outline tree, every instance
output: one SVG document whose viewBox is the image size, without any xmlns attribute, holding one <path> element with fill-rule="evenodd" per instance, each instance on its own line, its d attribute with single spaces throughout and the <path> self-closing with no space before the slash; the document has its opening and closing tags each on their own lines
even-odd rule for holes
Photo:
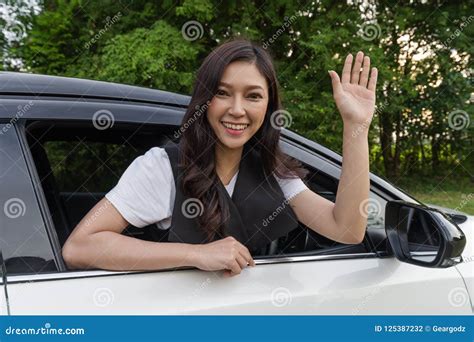
<svg viewBox="0 0 474 342">
<path fill-rule="evenodd" d="M 9 56 L 22 60 L 27 70 L 40 73 L 114 81 L 186 93 L 190 93 L 194 73 L 207 53 L 220 42 L 235 36 L 244 36 L 260 42 L 274 56 L 285 107 L 293 118 L 290 129 L 340 152 L 342 140 L 342 122 L 332 99 L 328 69 L 341 71 L 344 55 L 362 50 L 371 57 L 372 63 L 379 68 L 379 84 L 377 96 L 377 108 L 370 132 L 371 168 L 395 180 L 404 175 L 426 173 L 429 168 L 432 173 L 460 164 L 472 151 L 472 109 L 469 105 L 472 83 L 471 40 L 474 17 L 466 14 L 472 13 L 473 4 L 468 2 L 415 1 L 395 4 L 391 1 L 325 1 L 301 3 L 294 1 L 250 1 L 184 0 L 176 4 L 171 1 L 136 0 L 125 3 L 109 0 L 99 2 L 79 0 L 43 0 L 41 13 L 33 16 L 28 36 L 17 46 L 9 51 Z M 452 128 L 455 114 L 457 122 L 468 122 L 462 129 Z"/>
</svg>

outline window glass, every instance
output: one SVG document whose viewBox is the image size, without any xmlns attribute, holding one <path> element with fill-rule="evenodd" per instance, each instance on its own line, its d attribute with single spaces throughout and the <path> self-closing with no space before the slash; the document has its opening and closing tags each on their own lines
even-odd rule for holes
<svg viewBox="0 0 474 342">
<path fill-rule="evenodd" d="M 27 166 L 19 144 L 19 140 L 15 128 L 11 125 L 0 125 L 0 245 L 5 261 L 8 274 L 30 274 L 57 271 L 52 249 L 40 210 Z"/>
</svg>

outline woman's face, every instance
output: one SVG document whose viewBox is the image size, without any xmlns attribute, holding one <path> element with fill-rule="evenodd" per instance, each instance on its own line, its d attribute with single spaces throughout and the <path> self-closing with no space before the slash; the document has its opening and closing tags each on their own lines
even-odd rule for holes
<svg viewBox="0 0 474 342">
<path fill-rule="evenodd" d="M 253 63 L 246 61 L 235 61 L 226 67 L 215 95 L 210 102 L 207 112 L 207 118 L 217 137 L 221 146 L 231 149 L 235 149 L 242 148 L 245 143 L 256 133 L 263 123 L 268 103 L 268 86 L 266 80 Z"/>
</svg>

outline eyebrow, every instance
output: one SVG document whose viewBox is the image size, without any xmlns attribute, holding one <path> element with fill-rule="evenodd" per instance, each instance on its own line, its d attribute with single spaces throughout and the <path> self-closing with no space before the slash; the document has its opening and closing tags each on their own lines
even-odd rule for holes
<svg viewBox="0 0 474 342">
<path fill-rule="evenodd" d="M 259 85 L 250 85 L 245 88 L 247 89 L 253 89 L 258 88 L 262 90 L 265 90 Z M 229 88 L 231 88 L 233 87 L 229 84 L 225 82 L 220 82 L 219 85 L 221 85 L 225 86 Z"/>
</svg>

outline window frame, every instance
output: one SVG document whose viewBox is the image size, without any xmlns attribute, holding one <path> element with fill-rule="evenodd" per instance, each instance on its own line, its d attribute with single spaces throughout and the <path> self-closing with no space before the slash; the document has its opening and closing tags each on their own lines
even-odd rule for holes
<svg viewBox="0 0 474 342">
<path fill-rule="evenodd" d="M 23 192 L 19 195 L 21 200 L 25 202 L 34 204 L 34 209 L 29 209 L 37 211 L 37 218 L 40 228 L 45 236 L 44 246 L 45 252 L 49 253 L 53 262 L 58 271 L 52 273 L 59 273 L 62 267 L 65 267 L 62 256 L 58 255 L 57 250 L 54 246 L 55 231 L 50 229 L 51 227 L 48 225 L 47 218 L 41 204 L 40 196 L 40 192 L 36 185 L 32 175 L 32 169 L 28 159 L 22 139 L 22 124 L 20 121 L 16 122 L 4 122 L 4 120 L 0 120 L 0 126 L 10 124 L 9 131 L 3 134 L 11 135 L 8 139 L 12 140 L 14 144 L 18 149 L 18 159 L 24 164 L 25 170 L 25 177 L 26 181 L 31 188 L 27 193 Z M 6 277 L 19 276 L 24 275 L 22 274 L 30 275 L 35 273 L 17 273 L 9 274 L 7 269 Z M 8 258 L 8 255 L 4 255 L 5 251 L 2 250 L 3 257 L 2 259 L 4 263 Z M 6 192 L 16 192 L 20 189 L 12 189 Z M 44 272 L 42 273 L 36 273 L 36 274 L 48 274 L 48 272 Z M 27 257 L 32 255 L 26 255 L 22 257 Z M 34 229 L 32 225 L 30 229 Z"/>
<path fill-rule="evenodd" d="M 57 273 L 61 273 L 67 270 L 66 264 L 63 259 L 56 230 L 54 226 L 47 201 L 41 183 L 39 175 L 30 150 L 30 147 L 27 142 L 25 120 L 19 120 L 16 125 L 20 148 L 22 149 L 23 154 L 29 173 L 32 184 L 36 195 L 37 201 L 49 239 L 58 269 Z"/>
</svg>

